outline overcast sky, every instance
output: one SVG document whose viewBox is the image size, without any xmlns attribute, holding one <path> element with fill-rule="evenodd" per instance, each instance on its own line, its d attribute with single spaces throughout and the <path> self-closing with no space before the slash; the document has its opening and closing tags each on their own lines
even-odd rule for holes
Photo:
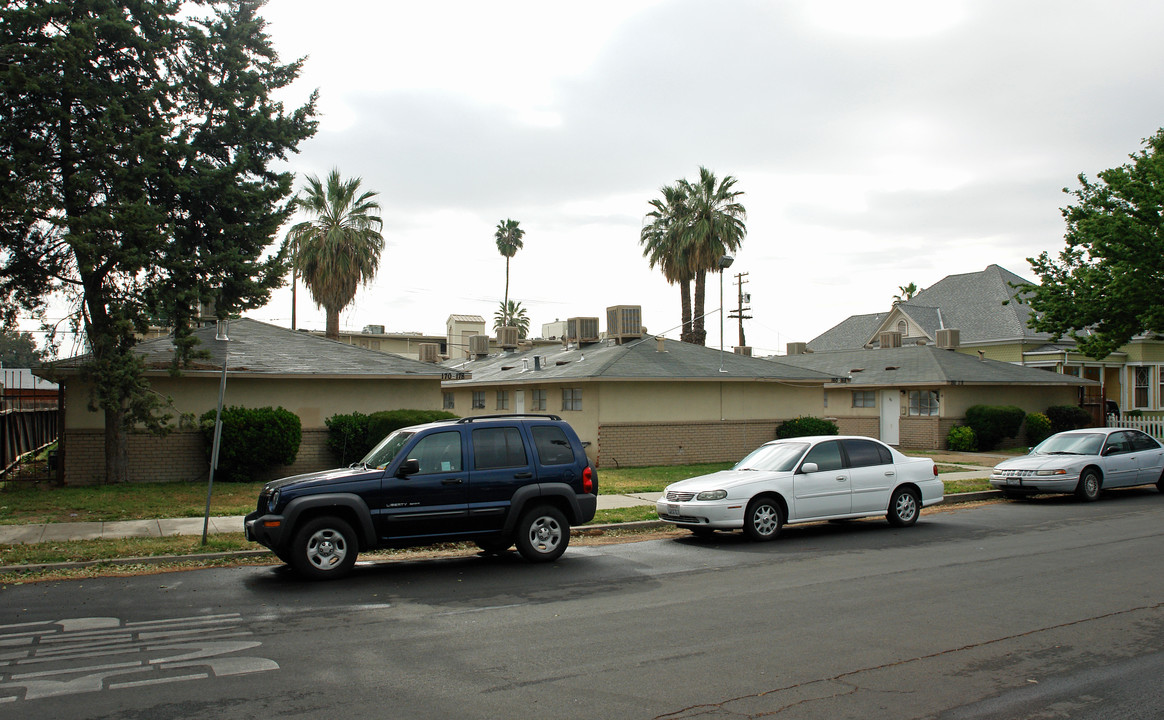
<svg viewBox="0 0 1164 720">
<path fill-rule="evenodd" d="M 289 102 L 301 102 L 314 87 L 320 90 L 320 130 L 291 161 L 300 188 L 304 174 L 325 175 L 333 166 L 380 194 L 386 244 L 378 275 L 340 318 L 345 330 L 381 323 L 389 331 L 443 334 L 448 314 L 478 314 L 491 321 L 504 292 L 504 261 L 495 248 L 493 230 L 504 217 L 520 220 L 526 246 L 512 259 L 510 295 L 528 309 L 533 336 L 548 322 L 578 316 L 604 316 L 607 305 L 640 304 L 648 331 L 678 338 L 680 293 L 642 258 L 638 237 L 649 202 L 663 185 L 697 176 L 699 165 L 736 178 L 747 213 L 747 236 L 724 283 L 727 307 L 735 305 L 735 272 L 745 272 L 752 309 L 744 331 L 757 354 L 782 353 L 788 341 L 807 341 L 852 314 L 887 310 L 900 285 L 928 286 L 946 275 L 977 271 L 993 263 L 1031 278 L 1027 257 L 1063 248 L 1063 208 L 1078 177 L 1122 164 L 1164 123 L 1164 4 L 1156 0 L 1051 1 L 815 0 L 796 1 L 590 0 L 586 3 L 473 1 L 463 2 L 270 0 L 263 12 L 282 60 L 308 56 Z M 281 290 L 250 317 L 290 327 L 290 290 Z M 298 327 L 323 329 L 324 315 L 300 288 Z M 708 346 L 719 346 L 719 317 L 708 316 Z M 708 310 L 718 309 L 718 276 L 709 277 Z M 738 341 L 734 319 L 724 332 L 729 347 Z"/>
</svg>

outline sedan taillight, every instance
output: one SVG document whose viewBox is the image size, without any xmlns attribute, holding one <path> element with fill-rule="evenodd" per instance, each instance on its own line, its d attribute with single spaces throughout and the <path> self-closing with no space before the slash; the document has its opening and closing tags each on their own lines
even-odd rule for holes
<svg viewBox="0 0 1164 720">
<path fill-rule="evenodd" d="M 939 473 L 935 463 L 933 466 L 933 473 L 934 477 L 938 477 Z"/>
</svg>

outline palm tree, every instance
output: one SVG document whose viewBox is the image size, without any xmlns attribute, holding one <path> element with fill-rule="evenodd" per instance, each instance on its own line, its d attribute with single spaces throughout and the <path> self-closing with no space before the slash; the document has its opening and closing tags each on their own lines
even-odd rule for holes
<svg viewBox="0 0 1164 720">
<path fill-rule="evenodd" d="M 894 298 L 895 302 L 903 302 L 911 300 L 921 289 L 917 287 L 915 283 L 911 282 L 907 285 L 898 287 L 901 292 L 900 296 L 895 294 Z"/>
<path fill-rule="evenodd" d="M 526 232 L 519 228 L 519 222 L 509 219 L 499 222 L 495 232 L 496 245 L 498 250 L 506 259 L 506 276 L 505 293 L 502 305 L 503 309 L 508 307 L 509 269 L 510 259 L 523 247 L 522 238 Z"/>
<path fill-rule="evenodd" d="M 519 339 L 525 339 L 528 335 L 530 321 L 527 316 L 526 311 L 518 301 L 509 301 L 501 304 L 494 316 L 494 330 L 498 330 L 503 327 L 517 327 Z"/>
<path fill-rule="evenodd" d="M 704 345 L 707 338 L 704 326 L 705 278 L 707 272 L 721 272 L 719 261 L 723 256 L 737 251 L 746 233 L 745 220 L 747 211 L 737 200 L 744 192 L 733 189 L 737 179 L 729 175 L 717 181 L 714 173 L 701 165 L 699 180 L 692 185 L 685 180 L 679 181 L 687 197 L 688 219 L 686 246 L 689 266 L 695 277 L 693 331 L 693 343 Z"/>
<path fill-rule="evenodd" d="M 691 343 L 692 331 L 692 312 L 690 287 L 692 276 L 685 258 L 684 233 L 686 226 L 686 196 L 678 185 L 660 187 L 661 197 L 649 201 L 653 209 L 648 213 L 640 234 L 640 243 L 643 247 L 643 254 L 652 269 L 658 266 L 669 284 L 679 284 L 681 292 L 682 341 Z"/>
<path fill-rule="evenodd" d="M 301 196 L 296 198 L 296 205 L 316 217 L 294 225 L 288 233 L 284 245 L 292 250 L 292 264 L 302 277 L 318 307 L 326 311 L 326 338 L 339 338 L 339 314 L 354 298 L 358 286 L 370 282 L 377 269 L 384 242 L 380 232 L 383 222 L 377 214 L 381 208 L 373 199 L 378 193 L 371 191 L 360 193 L 361 178 L 342 180 L 337 169 L 333 169 L 323 185 L 316 176 L 308 176 Z"/>
</svg>

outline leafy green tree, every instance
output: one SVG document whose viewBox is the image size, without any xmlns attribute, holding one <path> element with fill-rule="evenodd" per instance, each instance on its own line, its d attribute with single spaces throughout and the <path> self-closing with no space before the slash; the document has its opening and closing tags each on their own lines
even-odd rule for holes
<svg viewBox="0 0 1164 720">
<path fill-rule="evenodd" d="M 326 311 L 326 338 L 339 339 L 339 314 L 354 298 L 359 285 L 369 283 L 377 271 L 384 242 L 380 232 L 382 221 L 377 214 L 381 208 L 373 199 L 378 192 L 360 192 L 361 178 L 342 180 L 337 169 L 333 169 L 323 184 L 316 176 L 308 176 L 302 194 L 297 201 L 298 206 L 313 215 L 315 219 L 295 224 L 288 233 L 286 244 L 293 249 L 294 263 L 318 306 Z"/>
<path fill-rule="evenodd" d="M 691 342 L 692 332 L 692 311 L 691 284 L 693 277 L 684 255 L 684 234 L 686 219 L 686 196 L 678 185 L 660 187 L 662 197 L 648 201 L 653 209 L 647 213 L 646 220 L 640 232 L 640 244 L 651 268 L 659 267 L 668 283 L 678 285 L 681 293 L 681 318 L 682 326 L 680 338 L 683 342 Z"/>
<path fill-rule="evenodd" d="M 1100 172 L 1095 182 L 1080 174 L 1078 190 L 1063 190 L 1075 198 L 1075 203 L 1061 210 L 1066 221 L 1065 247 L 1054 260 L 1045 251 L 1036 258 L 1027 258 L 1042 284 L 1032 288 L 1027 301 L 1034 312 L 1029 326 L 1052 334 L 1056 339 L 1065 335 L 1075 340 L 1083 353 L 1101 360 L 1140 333 L 1164 330 L 1164 205 L 1164 128 L 1153 136 L 1143 141 L 1144 149 L 1130 156 L 1132 163 Z"/>
<path fill-rule="evenodd" d="M 209 0 L 195 7 L 210 10 L 210 17 L 192 18 L 176 0 L 89 0 L 77 3 L 16 1 L 0 4 L 0 293 L 7 316 L 18 308 L 42 314 L 50 297 L 63 295 L 80 307 L 75 323 L 83 329 L 91 351 L 81 369 L 95 389 L 90 406 L 104 412 L 106 480 L 112 482 L 127 480 L 126 432 L 137 425 L 159 432 L 167 427 L 161 399 L 151 392 L 134 348 L 142 331 L 161 318 L 175 326 L 176 370 L 196 354 L 189 328 L 202 303 L 212 301 L 219 318 L 266 302 L 271 289 L 282 283 L 283 258 L 262 258 L 276 231 L 288 216 L 293 175 L 269 169 L 315 131 L 315 97 L 290 113 L 270 97 L 298 77 L 302 62 L 280 64 L 257 12 L 258 0 Z"/>
<path fill-rule="evenodd" d="M 693 182 L 682 178 L 675 185 L 662 187 L 663 198 L 650 201 L 652 207 L 640 235 L 640 242 L 651 267 L 659 266 L 669 283 L 680 285 L 683 299 L 683 341 L 703 345 L 706 341 L 706 332 L 704 328 L 706 273 L 720 272 L 719 261 L 725 255 L 738 250 L 746 233 L 746 210 L 739 200 L 744 192 L 733 189 L 737 180 L 730 175 L 718 180 L 713 172 L 701 166 L 698 180 Z M 693 297 L 689 302 L 689 286 L 694 281 Z"/>
<path fill-rule="evenodd" d="M 44 352 L 37 348 L 34 338 L 30 333 L 16 331 L 0 330 L 0 366 L 7 368 L 25 368 L 38 367 L 44 360 Z"/>
<path fill-rule="evenodd" d="M 508 292 L 509 288 L 510 262 L 518 250 L 522 249 L 523 245 L 522 239 L 525 233 L 519 226 L 519 222 L 511 219 L 507 219 L 499 222 L 494 235 L 497 248 L 500 254 L 506 258 L 506 277 L 505 292 L 502 307 L 506 309 L 509 305 Z"/>
<path fill-rule="evenodd" d="M 504 327 L 517 327 L 520 339 L 525 339 L 528 335 L 530 321 L 527 316 L 526 309 L 522 307 L 520 302 L 511 300 L 506 304 L 501 304 L 494 316 L 494 331 Z"/>
</svg>

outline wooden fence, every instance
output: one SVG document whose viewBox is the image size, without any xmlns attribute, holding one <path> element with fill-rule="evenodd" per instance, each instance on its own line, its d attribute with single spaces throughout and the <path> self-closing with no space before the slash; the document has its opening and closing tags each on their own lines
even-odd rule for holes
<svg viewBox="0 0 1164 720">
<path fill-rule="evenodd" d="M 1136 417 L 1107 415 L 1107 427 L 1114 427 L 1134 429 L 1140 430 L 1158 439 L 1164 440 L 1164 417 Z"/>
<path fill-rule="evenodd" d="M 55 407 L 17 408 L 0 410 L 0 478 L 16 465 L 22 456 L 28 453 L 39 451 L 56 440 L 58 436 L 58 426 L 59 410 Z"/>
</svg>

